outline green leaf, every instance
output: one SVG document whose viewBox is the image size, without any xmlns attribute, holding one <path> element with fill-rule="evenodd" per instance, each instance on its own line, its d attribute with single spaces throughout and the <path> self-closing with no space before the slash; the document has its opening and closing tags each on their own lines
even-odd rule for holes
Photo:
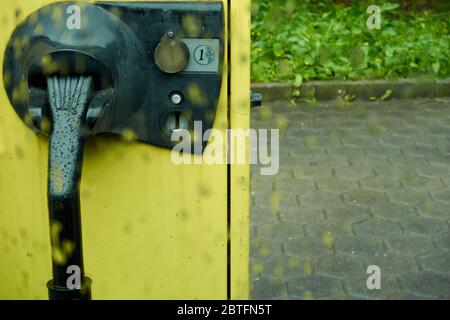
<svg viewBox="0 0 450 320">
<path fill-rule="evenodd" d="M 350 102 L 356 99 L 356 95 L 354 94 L 348 94 L 344 96 L 344 100 L 347 102 Z"/>
<path fill-rule="evenodd" d="M 275 43 L 273 46 L 273 52 L 276 57 L 282 57 L 284 55 L 284 51 L 282 45 L 279 43 Z"/>
<path fill-rule="evenodd" d="M 389 90 L 386 90 L 384 94 L 380 97 L 381 102 L 382 101 L 386 100 L 390 98 L 392 94 L 392 90 L 388 89 Z"/>
<path fill-rule="evenodd" d="M 297 74 L 295 77 L 294 86 L 296 87 L 300 87 L 302 85 L 303 81 L 303 76 L 301 74 Z"/>
<path fill-rule="evenodd" d="M 396 10 L 399 6 L 399 4 L 397 3 L 386 3 L 381 6 L 381 11 L 392 11 Z"/>
<path fill-rule="evenodd" d="M 434 74 L 438 74 L 439 72 L 440 67 L 440 63 L 438 62 L 434 62 L 436 63 L 432 63 L 432 66 Z"/>
</svg>

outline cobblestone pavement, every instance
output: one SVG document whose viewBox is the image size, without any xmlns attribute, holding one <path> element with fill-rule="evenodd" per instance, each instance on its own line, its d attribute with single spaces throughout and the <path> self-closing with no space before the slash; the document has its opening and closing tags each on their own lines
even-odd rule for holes
<svg viewBox="0 0 450 320">
<path fill-rule="evenodd" d="M 252 128 L 280 128 L 280 172 L 275 176 L 261 176 L 258 165 L 252 166 L 251 257 L 252 299 L 411 299 L 450 298 L 450 99 L 416 99 L 382 102 L 354 102 L 346 106 L 339 102 L 291 105 L 283 102 L 276 102 L 252 110 Z M 381 270 L 381 290 L 369 290 L 365 282 L 369 276 L 366 272 L 369 265 L 378 265 Z"/>
</svg>

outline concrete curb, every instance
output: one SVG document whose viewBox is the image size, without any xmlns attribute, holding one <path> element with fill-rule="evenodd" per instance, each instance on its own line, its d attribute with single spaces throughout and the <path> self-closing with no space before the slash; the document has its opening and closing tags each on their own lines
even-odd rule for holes
<svg viewBox="0 0 450 320">
<path fill-rule="evenodd" d="M 357 99 L 363 99 L 368 100 L 382 97 L 386 91 L 391 90 L 392 92 L 389 97 L 399 99 L 423 97 L 450 97 L 450 78 L 439 80 L 405 79 L 393 80 L 372 80 L 350 81 L 343 80 L 321 81 L 312 81 L 303 83 L 300 88 L 300 94 L 299 99 L 305 98 L 309 99 L 314 98 L 318 100 L 333 100 L 343 95 L 355 95 Z M 254 83 L 251 87 L 253 92 L 258 92 L 262 94 L 264 103 L 277 100 L 292 100 L 295 88 L 292 84 L 282 83 Z"/>
</svg>

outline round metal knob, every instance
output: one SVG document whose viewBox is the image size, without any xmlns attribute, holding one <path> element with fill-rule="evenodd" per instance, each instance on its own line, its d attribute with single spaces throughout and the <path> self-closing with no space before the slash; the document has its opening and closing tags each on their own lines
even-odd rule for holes
<svg viewBox="0 0 450 320">
<path fill-rule="evenodd" d="M 187 46 L 180 38 L 172 36 L 165 35 L 157 46 L 155 50 L 154 55 L 155 62 L 159 69 L 164 72 L 170 74 L 178 73 L 183 70 L 187 65 L 189 61 L 190 57 L 189 50 Z"/>
</svg>

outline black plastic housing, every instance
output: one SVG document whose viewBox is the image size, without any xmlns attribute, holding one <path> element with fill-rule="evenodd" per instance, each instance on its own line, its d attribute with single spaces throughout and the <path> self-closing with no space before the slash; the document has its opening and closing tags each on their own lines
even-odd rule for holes
<svg viewBox="0 0 450 320">
<path fill-rule="evenodd" d="M 175 144 L 161 122 L 166 112 L 178 112 L 189 115 L 189 130 L 193 130 L 195 121 L 201 121 L 204 132 L 213 127 L 222 81 L 224 54 L 224 18 L 222 2 L 100 2 L 93 4 L 70 2 L 55 3 L 42 8 L 32 14 L 18 26 L 11 37 L 6 50 L 3 71 L 6 79 L 11 79 L 5 85 L 8 96 L 18 115 L 35 131 L 46 134 L 40 126 L 40 120 L 48 115 L 48 99 L 44 79 L 50 75 L 90 75 L 94 77 L 95 93 L 89 107 L 87 133 L 91 135 L 106 133 L 121 134 L 126 130 L 132 130 L 137 140 L 170 149 Z M 169 32 L 182 39 L 217 39 L 220 43 L 218 72 L 181 72 L 174 74 L 166 74 L 156 66 L 153 54 L 159 42 Z M 66 24 L 67 8 L 75 4 L 81 7 L 81 29 L 69 30 Z M 169 99 L 172 92 L 180 92 L 184 98 L 178 106 Z M 197 29 L 193 35 L 191 26 L 185 24 L 186 17 L 195 22 Z M 192 97 L 192 87 L 201 98 Z M 60 15 L 55 20 L 55 12 Z M 31 116 L 33 121 L 26 120 Z"/>
</svg>

